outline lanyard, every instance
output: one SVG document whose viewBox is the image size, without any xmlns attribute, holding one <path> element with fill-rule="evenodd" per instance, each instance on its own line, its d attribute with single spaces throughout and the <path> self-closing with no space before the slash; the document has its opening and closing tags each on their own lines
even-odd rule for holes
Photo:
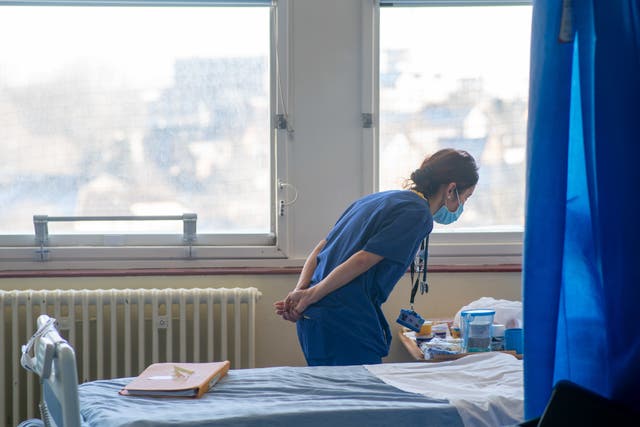
<svg viewBox="0 0 640 427">
<path fill-rule="evenodd" d="M 428 293 L 428 284 L 426 279 L 427 275 L 427 261 L 428 255 L 429 235 L 427 235 L 420 245 L 420 250 L 412 262 L 410 268 L 410 274 L 412 286 L 410 300 L 411 309 L 413 310 L 413 305 L 418 288 L 420 287 L 421 294 Z M 414 281 L 414 274 L 417 276 Z M 420 273 L 422 273 L 422 277 L 420 277 Z"/>
</svg>

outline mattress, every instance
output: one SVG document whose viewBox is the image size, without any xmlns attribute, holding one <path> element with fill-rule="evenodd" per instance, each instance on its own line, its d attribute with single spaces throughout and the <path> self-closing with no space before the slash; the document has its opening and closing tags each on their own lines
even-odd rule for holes
<svg viewBox="0 0 640 427">
<path fill-rule="evenodd" d="M 504 357 L 470 356 L 451 362 L 368 365 L 329 367 L 280 367 L 232 370 L 200 399 L 180 398 L 154 398 L 122 396 L 117 392 L 133 378 L 126 378 L 88 382 L 78 386 L 83 425 L 88 427 L 159 426 L 288 426 L 295 425 L 312 426 L 433 426 L 496 425 L 501 424 L 482 424 L 487 420 L 521 420 L 522 375 L 521 362 L 511 356 L 499 354 Z M 462 375 L 465 358 L 468 365 L 493 364 L 495 375 L 504 378 L 506 370 L 513 376 L 520 362 L 520 384 L 493 381 L 484 374 L 483 384 L 471 374 Z M 511 387 L 500 405 L 499 390 L 502 385 Z M 490 392 L 490 399 L 482 398 L 488 379 Z M 471 389 L 476 392 L 462 396 L 458 391 Z M 515 368 L 505 356 L 517 362 Z"/>
</svg>

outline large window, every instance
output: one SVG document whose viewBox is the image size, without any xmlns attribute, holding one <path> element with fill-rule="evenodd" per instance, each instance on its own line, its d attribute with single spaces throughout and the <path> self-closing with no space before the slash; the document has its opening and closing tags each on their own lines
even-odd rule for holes
<svg viewBox="0 0 640 427">
<path fill-rule="evenodd" d="M 33 214 L 58 217 L 178 215 L 197 213 L 198 243 L 206 242 L 207 237 L 222 234 L 238 236 L 225 242 L 253 243 L 246 236 L 274 236 L 275 220 L 272 119 L 271 12 L 270 2 L 225 2 L 232 4 L 247 3 L 257 7 L 216 7 L 223 2 L 200 1 L 183 8 L 176 2 L 148 2 L 133 5 L 107 6 L 93 2 L 47 6 L 47 2 L 0 3 L 0 119 L 2 150 L 0 162 L 0 238 L 34 234 Z M 49 235 L 77 236 L 70 241 L 81 242 L 82 236 L 112 234 L 180 235 L 183 230 L 180 221 L 74 221 L 49 223 Z M 104 242 L 121 243 L 125 241 L 113 238 Z"/>
<path fill-rule="evenodd" d="M 473 6 L 481 2 L 468 1 L 465 6 L 441 6 L 447 2 L 427 2 L 418 3 L 441 5 L 424 7 L 381 7 L 380 15 L 380 190 L 398 188 L 411 170 L 417 168 L 425 155 L 446 147 L 464 149 L 471 153 L 480 165 L 480 181 L 460 220 L 449 226 L 436 226 L 435 231 L 480 231 L 489 232 L 522 231 L 524 222 L 525 164 L 531 10 L 529 5 Z"/>
<path fill-rule="evenodd" d="M 272 0 L 0 0 L 0 269 L 103 269 L 171 267 L 298 266 L 348 203 L 365 192 L 399 187 L 426 154 L 447 145 L 467 149 L 480 161 L 480 183 L 459 222 L 435 231 L 429 259 L 443 263 L 519 262 L 523 210 L 530 6 L 495 6 L 507 1 L 493 0 L 395 2 L 429 7 L 386 7 L 389 1 L 336 2 Z M 479 245 L 469 241 L 468 235 L 484 235 Z M 197 234 L 192 234 L 192 215 L 197 213 Z M 46 227 L 33 215 L 47 215 Z M 513 235 L 506 244 L 495 236 Z M 134 221 L 126 219 L 153 216 L 153 220 Z M 91 217 L 91 221 L 66 220 Z M 481 3 L 494 6 L 467 7 Z"/>
</svg>

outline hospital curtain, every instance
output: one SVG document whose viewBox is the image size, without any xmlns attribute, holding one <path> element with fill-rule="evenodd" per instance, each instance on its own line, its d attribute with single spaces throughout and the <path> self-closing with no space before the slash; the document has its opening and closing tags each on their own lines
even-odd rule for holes
<svg viewBox="0 0 640 427">
<path fill-rule="evenodd" d="M 637 208 L 640 188 L 640 0 L 534 0 L 533 9 L 527 167 L 527 189 L 523 270 L 523 289 L 525 340 L 525 417 L 530 419 L 541 415 L 549 399 L 553 385 L 560 379 L 567 379 L 608 398 L 640 409 L 640 212 Z"/>
</svg>

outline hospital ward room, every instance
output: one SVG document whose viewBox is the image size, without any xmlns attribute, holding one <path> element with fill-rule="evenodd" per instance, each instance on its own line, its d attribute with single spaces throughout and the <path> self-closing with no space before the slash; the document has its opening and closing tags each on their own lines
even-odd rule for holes
<svg viewBox="0 0 640 427">
<path fill-rule="evenodd" d="M 639 179 L 640 1 L 525 0 L 0 0 L 0 277 L 0 426 L 17 427 L 325 427 L 495 427 L 640 426 L 640 341 L 636 315 L 640 295 L 637 242 L 640 238 L 635 196 Z"/>
</svg>

